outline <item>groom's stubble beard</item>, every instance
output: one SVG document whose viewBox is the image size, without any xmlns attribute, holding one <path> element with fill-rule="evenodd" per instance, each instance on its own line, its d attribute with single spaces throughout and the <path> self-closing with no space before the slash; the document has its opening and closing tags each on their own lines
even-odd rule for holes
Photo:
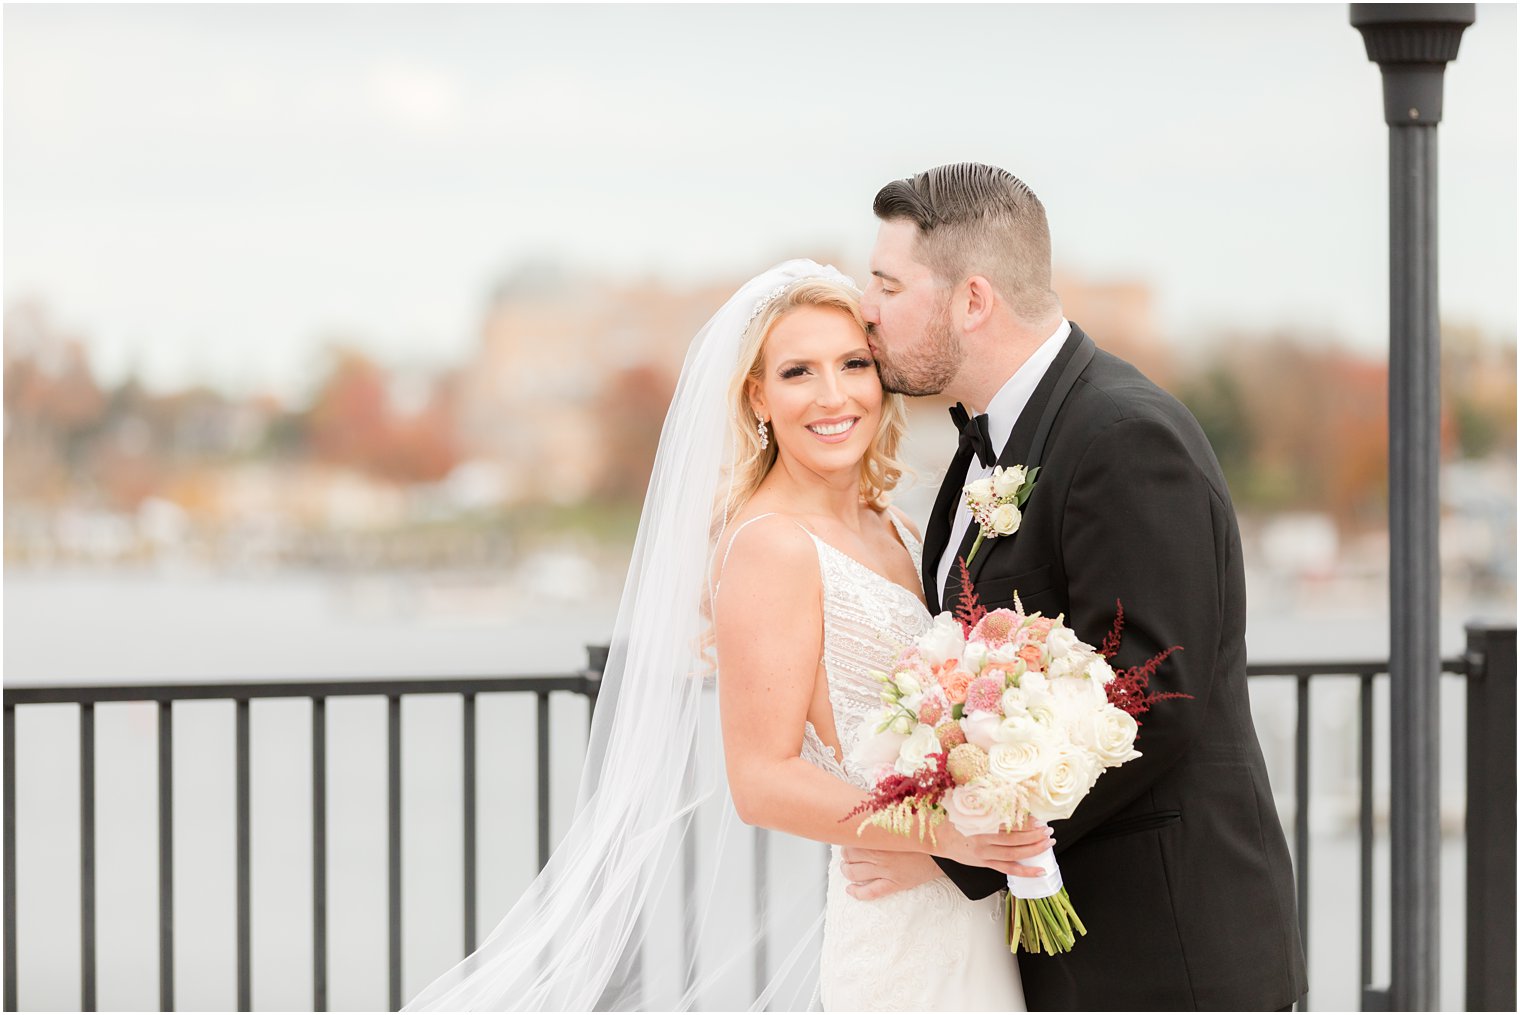
<svg viewBox="0 0 1520 1015">
<path fill-rule="evenodd" d="M 921 341 L 910 354 L 889 354 L 878 345 L 876 363 L 879 377 L 885 392 L 917 397 L 940 394 L 954 379 L 964 359 L 964 352 L 950 325 L 949 302 L 946 298 L 926 327 Z"/>
</svg>

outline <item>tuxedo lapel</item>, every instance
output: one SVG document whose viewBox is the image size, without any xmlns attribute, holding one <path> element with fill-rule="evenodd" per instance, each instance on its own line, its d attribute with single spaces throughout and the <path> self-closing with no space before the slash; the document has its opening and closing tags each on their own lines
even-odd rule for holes
<svg viewBox="0 0 1520 1015">
<path fill-rule="evenodd" d="M 1095 344 L 1072 322 L 1070 335 L 1047 370 L 1018 418 L 1007 442 L 999 454 L 997 464 L 1005 468 L 1017 465 L 1036 466 L 1041 463 L 1030 459 L 1036 453 L 1042 461 L 1045 440 L 1067 394 L 1096 351 Z M 992 544 L 985 540 L 969 566 L 971 581 L 976 581 L 990 554 Z M 974 523 L 968 528 L 956 555 L 963 558 L 970 554 L 979 528 Z M 953 564 L 946 587 L 958 586 L 958 567 Z M 1016 538 L 1016 534 L 993 538 L 1006 541 Z M 1038 481 L 1031 497 L 1038 496 Z"/>
</svg>

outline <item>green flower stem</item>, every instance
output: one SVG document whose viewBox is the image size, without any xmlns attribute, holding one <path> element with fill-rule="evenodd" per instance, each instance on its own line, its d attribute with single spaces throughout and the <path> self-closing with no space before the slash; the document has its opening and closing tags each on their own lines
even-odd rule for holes
<svg viewBox="0 0 1520 1015">
<path fill-rule="evenodd" d="M 967 556 L 966 561 L 968 565 L 975 556 L 985 537 L 985 529 L 979 527 L 979 532 Z"/>
<path fill-rule="evenodd" d="M 1005 917 L 1005 928 L 1010 951 L 1016 953 L 1022 948 L 1025 952 L 1055 955 L 1071 951 L 1078 936 L 1084 936 L 1087 932 L 1070 901 L 1067 891 L 1063 886 L 1052 896 L 1041 899 L 1017 899 L 1009 896 L 1009 910 Z"/>
</svg>

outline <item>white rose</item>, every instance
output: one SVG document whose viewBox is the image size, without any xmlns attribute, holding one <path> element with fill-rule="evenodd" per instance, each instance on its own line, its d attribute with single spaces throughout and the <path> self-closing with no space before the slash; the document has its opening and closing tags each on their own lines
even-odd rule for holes
<svg viewBox="0 0 1520 1015">
<path fill-rule="evenodd" d="M 873 771 L 879 767 L 892 764 L 898 758 L 901 747 L 907 737 L 890 729 L 866 737 L 860 740 L 850 754 L 851 766 L 860 771 Z"/>
<path fill-rule="evenodd" d="M 1014 466 L 1010 468 L 996 468 L 992 478 L 992 483 L 996 496 L 1000 498 L 1011 496 L 1023 485 L 1027 477 L 1026 469 L 1022 466 Z"/>
<path fill-rule="evenodd" d="M 996 739 L 1000 743 L 1014 743 L 1028 740 L 1037 741 L 1046 746 L 1053 746 L 1056 740 L 1050 728 L 1031 717 L 1027 713 L 1008 717 L 1003 720 Z"/>
<path fill-rule="evenodd" d="M 923 689 L 916 675 L 911 670 L 900 670 L 894 676 L 893 680 L 899 692 L 904 695 L 912 695 L 917 694 Z"/>
<path fill-rule="evenodd" d="M 994 483 L 991 478 L 983 478 L 966 485 L 964 489 L 969 501 L 974 504 L 988 504 L 996 497 Z"/>
<path fill-rule="evenodd" d="M 996 713 L 988 711 L 973 711 L 960 719 L 960 726 L 968 742 L 988 751 L 994 743 L 997 729 L 1003 718 Z"/>
<path fill-rule="evenodd" d="M 1046 639 L 1046 648 L 1049 655 L 1052 659 L 1058 659 L 1063 657 L 1081 643 L 1074 631 L 1062 625 L 1057 625 L 1052 627 Z"/>
<path fill-rule="evenodd" d="M 1064 716 L 1066 710 L 1062 708 L 1061 702 L 1052 695 L 1048 689 L 1033 690 L 1025 686 L 1025 708 L 1029 718 L 1050 727 L 1058 726 Z M 1025 680 L 1037 674 L 1026 674 Z"/>
<path fill-rule="evenodd" d="M 1018 687 L 1028 695 L 1035 695 L 1047 692 L 1049 682 L 1045 674 L 1037 670 L 1028 670 L 1019 677 Z"/>
<path fill-rule="evenodd" d="M 1100 655 L 1095 655 L 1086 668 L 1087 677 L 1101 686 L 1105 686 L 1114 679 L 1115 674 L 1110 664 Z"/>
<path fill-rule="evenodd" d="M 1045 745 L 1037 738 L 1029 738 L 1006 743 L 996 743 L 988 753 L 988 771 L 991 776 L 1010 782 L 1022 782 L 1038 775 L 1045 765 Z"/>
<path fill-rule="evenodd" d="M 1073 730 L 1074 742 L 1091 752 L 1097 762 L 1105 768 L 1117 766 L 1141 756 L 1133 747 L 1138 727 L 1136 720 L 1118 707 L 1108 706 L 1097 710 L 1082 719 Z"/>
<path fill-rule="evenodd" d="M 1108 706 L 1107 696 L 1101 684 L 1084 676 L 1078 675 L 1050 681 L 1050 691 L 1055 697 L 1073 705 L 1078 712 L 1101 709 Z"/>
<path fill-rule="evenodd" d="M 964 632 L 960 623 L 952 614 L 945 612 L 935 617 L 930 626 L 920 638 L 918 644 L 923 660 L 931 665 L 940 664 L 952 660 L 958 660 L 965 646 Z"/>
<path fill-rule="evenodd" d="M 1000 505 L 992 511 L 990 519 L 990 526 L 997 535 L 1005 536 L 1015 533 L 1019 528 L 1021 517 L 1020 509 L 1009 503 Z"/>
<path fill-rule="evenodd" d="M 1061 745 L 1047 760 L 1046 766 L 1035 780 L 1028 798 L 1029 811 L 1036 817 L 1047 822 L 1069 818 L 1090 789 L 1101 771 L 1087 751 L 1068 745 Z"/>
<path fill-rule="evenodd" d="M 1011 718 L 1022 716 L 1027 716 L 1027 708 L 1022 688 L 1016 686 L 1005 689 L 1000 701 L 1001 709 L 1004 716 Z"/>
<path fill-rule="evenodd" d="M 966 646 L 962 655 L 962 666 L 974 676 L 979 674 L 986 664 L 989 656 L 989 651 L 986 645 L 980 642 L 970 642 Z"/>
<path fill-rule="evenodd" d="M 1053 680 L 1076 678 L 1086 679 L 1082 676 L 1085 671 L 1084 661 L 1078 654 L 1070 653 L 1057 658 L 1052 658 L 1046 668 L 1046 676 Z"/>
<path fill-rule="evenodd" d="M 919 724 L 901 745 L 894 768 L 901 775 L 910 776 L 915 774 L 926 765 L 929 754 L 939 753 L 942 749 L 933 728 L 925 724 Z"/>
<path fill-rule="evenodd" d="M 1000 793 L 990 780 L 984 777 L 952 790 L 944 797 L 944 805 L 948 816 L 954 827 L 964 835 L 994 834 L 1000 831 L 1006 820 L 1004 794 Z"/>
</svg>

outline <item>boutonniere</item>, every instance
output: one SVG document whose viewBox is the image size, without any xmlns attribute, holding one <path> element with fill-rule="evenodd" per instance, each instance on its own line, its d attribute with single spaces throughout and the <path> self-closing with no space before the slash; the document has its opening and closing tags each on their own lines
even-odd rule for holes
<svg viewBox="0 0 1520 1015">
<path fill-rule="evenodd" d="M 1029 470 L 1020 464 L 1006 468 L 997 466 L 991 475 L 967 484 L 963 488 L 964 500 L 980 530 L 966 559 L 967 564 L 974 558 L 984 539 L 1010 535 L 1017 531 L 1021 522 L 1021 509 L 1030 495 L 1035 484 L 1039 467 Z"/>
</svg>

